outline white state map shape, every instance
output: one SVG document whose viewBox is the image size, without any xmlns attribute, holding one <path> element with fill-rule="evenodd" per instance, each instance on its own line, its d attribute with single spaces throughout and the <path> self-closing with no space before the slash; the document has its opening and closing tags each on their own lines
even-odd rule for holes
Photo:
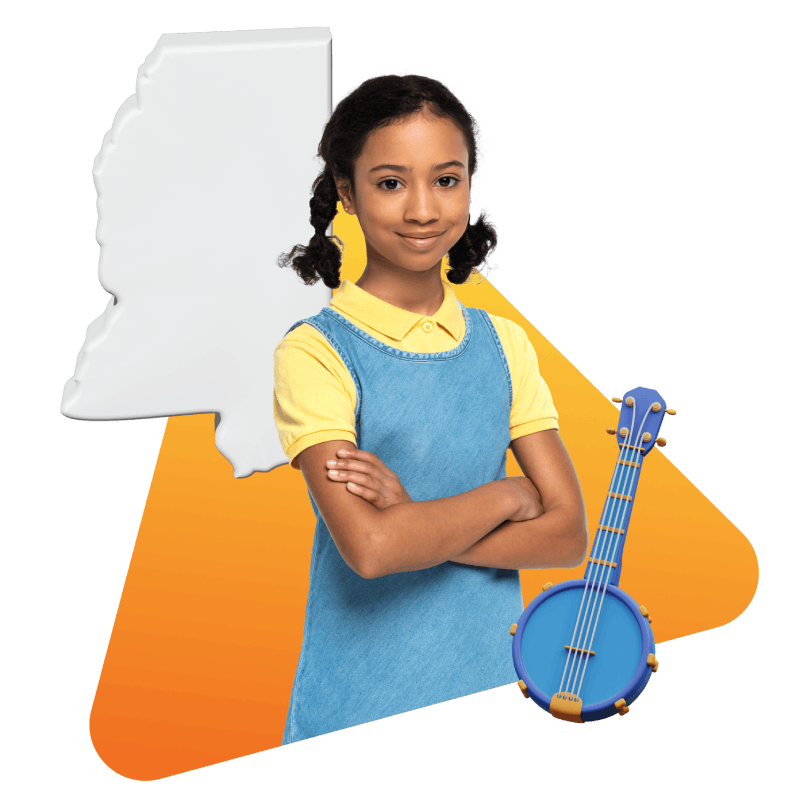
<svg viewBox="0 0 800 800">
<path fill-rule="evenodd" d="M 328 28 L 313 28 L 164 34 L 138 71 L 135 94 L 122 104 L 94 162 L 93 173 L 97 194 L 100 284 L 112 295 L 103 314 L 90 324 L 73 374 L 64 387 L 61 411 L 67 417 L 84 420 L 123 420 L 216 412 L 215 444 L 240 478 L 288 463 L 277 435 L 272 410 L 274 350 L 290 326 L 329 304 L 333 292 L 321 282 L 309 287 L 290 267 L 278 268 L 276 258 L 297 244 L 307 244 L 314 232 L 309 221 L 311 186 L 321 167 L 315 154 L 331 109 L 331 36 Z"/>
</svg>

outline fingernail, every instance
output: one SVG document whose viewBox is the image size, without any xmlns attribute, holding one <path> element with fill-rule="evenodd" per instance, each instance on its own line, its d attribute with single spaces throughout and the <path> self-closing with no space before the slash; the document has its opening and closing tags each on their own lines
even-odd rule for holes
<svg viewBox="0 0 800 800">
<path fill-rule="evenodd" d="M 336 465 L 336 461 L 334 460 L 329 460 L 325 463 L 329 466 L 331 466 Z"/>
</svg>

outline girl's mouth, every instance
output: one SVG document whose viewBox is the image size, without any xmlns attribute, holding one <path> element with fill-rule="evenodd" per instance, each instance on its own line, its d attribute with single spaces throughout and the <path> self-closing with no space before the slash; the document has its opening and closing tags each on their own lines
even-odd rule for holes
<svg viewBox="0 0 800 800">
<path fill-rule="evenodd" d="M 398 234 L 412 247 L 419 250 L 423 250 L 428 248 L 440 238 L 441 234 L 422 239 L 415 238 Z"/>
</svg>

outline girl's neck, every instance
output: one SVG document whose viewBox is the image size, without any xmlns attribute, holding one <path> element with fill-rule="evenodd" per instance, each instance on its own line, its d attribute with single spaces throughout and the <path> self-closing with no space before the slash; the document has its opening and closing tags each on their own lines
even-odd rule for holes
<svg viewBox="0 0 800 800">
<path fill-rule="evenodd" d="M 441 307 L 444 301 L 444 289 L 441 277 L 441 262 L 435 268 L 419 273 L 405 271 L 401 273 L 380 271 L 372 269 L 368 265 L 355 285 L 372 295 L 396 307 L 418 314 L 433 316 Z"/>
</svg>

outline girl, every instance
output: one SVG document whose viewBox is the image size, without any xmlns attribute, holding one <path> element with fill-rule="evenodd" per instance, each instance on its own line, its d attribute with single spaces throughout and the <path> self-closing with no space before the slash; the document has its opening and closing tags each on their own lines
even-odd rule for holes
<svg viewBox="0 0 800 800">
<path fill-rule="evenodd" d="M 277 263 L 294 268 L 304 281 L 341 289 L 318 315 L 293 324 L 275 351 L 274 415 L 281 442 L 293 468 L 302 470 L 316 519 L 303 640 L 285 727 L 284 744 L 515 682 L 508 630 L 524 611 L 518 569 L 578 566 L 588 551 L 588 526 L 577 476 L 557 432 L 557 415 L 524 330 L 513 322 L 460 304 L 450 284 L 463 284 L 496 245 L 496 233 L 482 215 L 473 226 L 469 221 L 470 186 L 477 164 L 474 120 L 446 87 L 432 79 L 411 75 L 369 79 L 339 103 L 325 128 L 318 152 L 326 167 L 315 181 L 310 216 L 316 232 L 307 247 L 296 246 Z M 367 262 L 358 282 L 340 281 L 341 251 L 326 234 L 340 200 L 346 213 L 357 216 L 365 238 Z M 506 453 L 510 445 L 526 477 L 505 477 Z M 449 255 L 448 283 L 441 278 L 444 255 Z"/>
</svg>

